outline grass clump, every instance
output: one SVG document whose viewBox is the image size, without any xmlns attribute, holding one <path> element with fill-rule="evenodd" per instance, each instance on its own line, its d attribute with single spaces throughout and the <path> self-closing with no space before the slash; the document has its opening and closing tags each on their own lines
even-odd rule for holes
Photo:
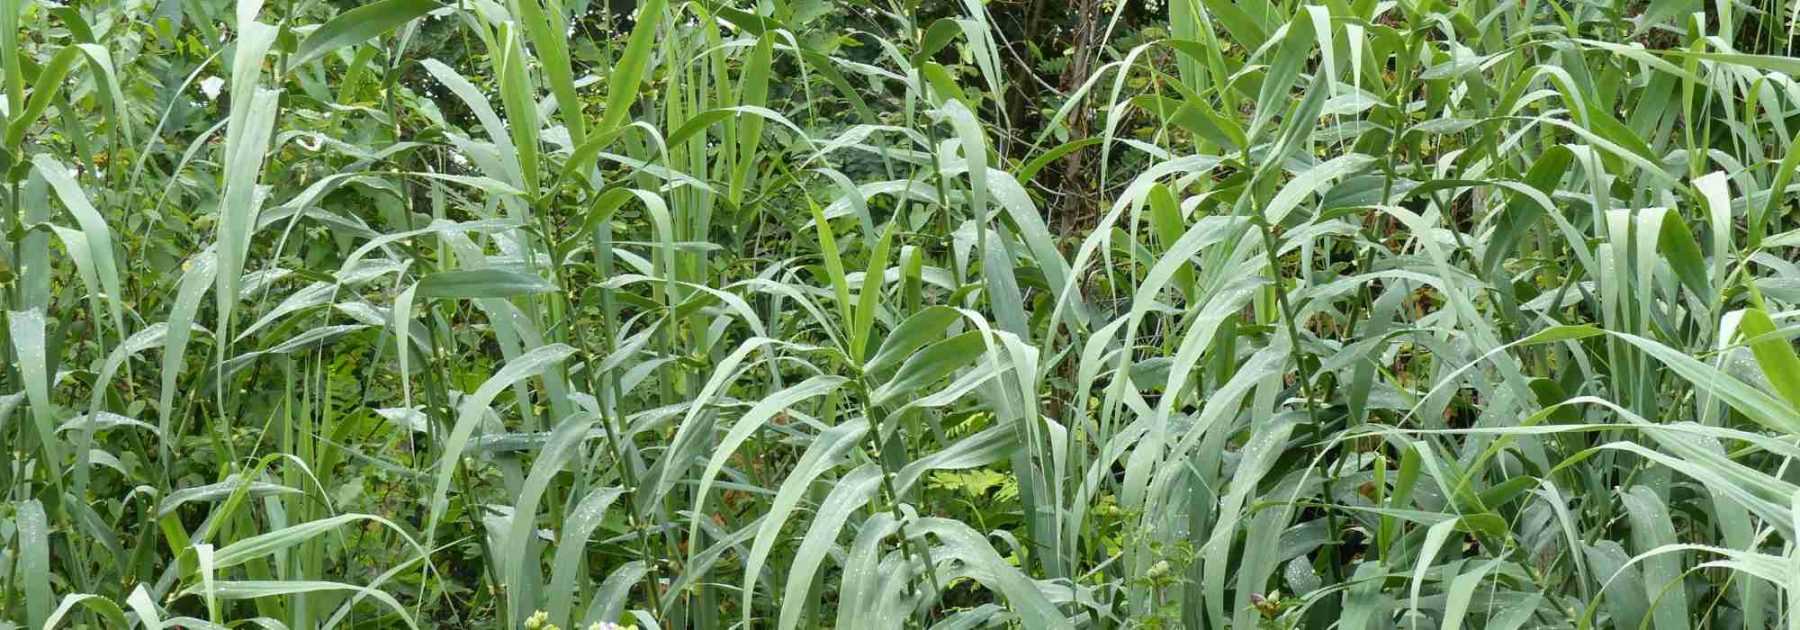
<svg viewBox="0 0 1800 630">
<path fill-rule="evenodd" d="M 1794 624 L 1796 457 L 1800 432 L 1800 218 L 1793 205 L 1800 127 L 1791 7 L 1770 3 L 1540 1 L 807 2 L 481 0 L 1 2 L 0 342 L 9 366 L 0 377 L 0 627 L 1025 628 L 1769 628 Z"/>
</svg>

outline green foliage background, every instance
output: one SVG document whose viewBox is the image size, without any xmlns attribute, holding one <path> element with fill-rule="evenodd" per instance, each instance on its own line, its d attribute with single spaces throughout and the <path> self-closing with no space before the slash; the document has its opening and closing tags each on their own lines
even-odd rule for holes
<svg viewBox="0 0 1800 630">
<path fill-rule="evenodd" d="M 1800 219 L 1792 202 L 1800 156 L 1795 7 L 1751 0 L 1209 0 L 579 1 L 0 0 L 0 348 L 8 359 L 0 385 L 0 627 L 1049 628 L 1800 628 L 1799 472 Z"/>
</svg>

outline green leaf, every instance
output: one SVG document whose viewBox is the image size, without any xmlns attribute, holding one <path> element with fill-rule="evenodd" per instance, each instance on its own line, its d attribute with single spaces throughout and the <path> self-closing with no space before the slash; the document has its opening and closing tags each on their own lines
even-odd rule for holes
<svg viewBox="0 0 1800 630">
<path fill-rule="evenodd" d="M 299 68 L 341 48 L 355 45 L 383 34 L 443 6 L 432 0 L 380 0 L 342 12 L 308 35 L 289 58 L 287 67 L 291 70 Z"/>
<path fill-rule="evenodd" d="M 80 226 L 89 248 L 87 255 L 98 275 L 104 295 L 94 297 L 101 299 L 107 304 L 115 329 L 122 339 L 125 334 L 123 315 L 123 295 L 112 239 L 112 232 L 101 214 L 90 202 L 67 168 L 48 155 L 40 154 L 33 158 L 34 168 L 45 180 Z"/>
<path fill-rule="evenodd" d="M 881 405 L 891 402 L 901 395 L 910 393 L 950 375 L 953 371 L 971 363 L 986 351 L 986 340 L 981 332 L 971 331 L 934 343 L 913 355 L 901 364 L 895 375 L 871 393 L 872 404 Z"/>
<path fill-rule="evenodd" d="M 24 618 L 31 627 L 46 628 L 46 621 L 51 613 L 50 566 L 49 553 L 50 549 L 48 519 L 41 504 L 35 500 L 27 500 L 17 504 L 15 527 L 17 565 L 14 571 L 23 581 L 26 614 Z"/>
<path fill-rule="evenodd" d="M 536 274 L 516 270 L 499 268 L 476 269 L 443 271 L 430 274 L 420 279 L 416 292 L 419 297 L 436 299 L 505 298 L 555 292 L 557 287 Z"/>
<path fill-rule="evenodd" d="M 649 0 L 638 8 L 638 19 L 629 38 L 624 52 L 616 61 L 609 84 L 605 108 L 602 119 L 596 130 L 600 134 L 608 133 L 620 127 L 629 119 L 631 106 L 637 99 L 639 86 L 648 68 L 654 40 L 665 13 L 668 0 Z"/>
<path fill-rule="evenodd" d="M 1800 358 L 1785 335 L 1778 332 L 1773 321 L 1766 312 L 1758 308 L 1745 309 L 1739 325 L 1764 375 L 1795 410 L 1800 411 Z"/>
<path fill-rule="evenodd" d="M 50 370 L 45 337 L 45 322 L 43 312 L 34 309 L 26 311 L 11 311 L 7 313 L 8 327 L 17 365 L 32 412 L 32 416 L 44 460 L 38 462 L 59 473 L 63 463 L 63 448 L 55 433 L 55 408 L 50 397 Z"/>
</svg>

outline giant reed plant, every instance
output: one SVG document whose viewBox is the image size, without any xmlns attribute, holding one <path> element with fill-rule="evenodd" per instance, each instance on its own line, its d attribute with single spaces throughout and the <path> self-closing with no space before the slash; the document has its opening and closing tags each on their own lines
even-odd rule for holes
<svg viewBox="0 0 1800 630">
<path fill-rule="evenodd" d="M 1800 226 L 1791 200 L 1800 158 L 1800 59 L 1785 55 L 1795 13 L 1779 3 L 1373 0 L 1172 0 L 1162 7 L 1105 4 L 1066 87 L 1035 76 L 989 4 L 646 1 L 634 7 L 548 0 L 0 2 L 3 381 L 0 385 L 0 627 L 840 627 L 1487 627 L 1796 627 L 1800 409 Z"/>
</svg>

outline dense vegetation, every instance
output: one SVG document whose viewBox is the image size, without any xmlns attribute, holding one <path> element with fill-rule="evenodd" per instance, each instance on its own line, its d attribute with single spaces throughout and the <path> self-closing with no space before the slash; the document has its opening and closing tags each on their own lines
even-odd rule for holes
<svg viewBox="0 0 1800 630">
<path fill-rule="evenodd" d="M 1 350 L 7 355 L 0 387 L 0 628 L 657 627 L 1800 628 L 1800 248 L 1800 57 L 1788 57 L 1795 7 L 1770 0 L 993 0 L 758 0 L 99 1 L 0 0 Z"/>
</svg>

